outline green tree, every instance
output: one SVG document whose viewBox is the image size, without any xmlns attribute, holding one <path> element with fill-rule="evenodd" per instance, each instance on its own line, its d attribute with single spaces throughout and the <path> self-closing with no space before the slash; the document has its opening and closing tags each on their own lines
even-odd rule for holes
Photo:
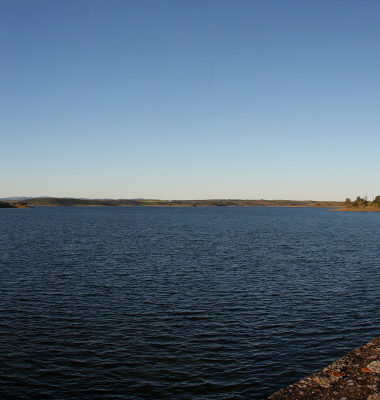
<svg viewBox="0 0 380 400">
<path fill-rule="evenodd" d="M 359 207 L 360 203 L 362 199 L 361 199 L 359 195 L 352 204 L 354 208 L 355 207 Z"/>
<path fill-rule="evenodd" d="M 353 203 L 353 206 L 356 207 L 366 207 L 368 205 L 367 196 L 364 197 L 366 198 L 360 198 L 362 197 L 358 196 Z"/>
<path fill-rule="evenodd" d="M 374 200 L 373 201 L 373 205 L 374 203 L 375 207 L 380 207 L 380 196 L 376 196 Z"/>
</svg>

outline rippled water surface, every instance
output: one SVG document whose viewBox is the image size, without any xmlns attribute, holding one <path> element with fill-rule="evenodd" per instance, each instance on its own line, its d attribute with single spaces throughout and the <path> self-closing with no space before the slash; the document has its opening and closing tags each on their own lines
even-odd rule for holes
<svg viewBox="0 0 380 400">
<path fill-rule="evenodd" d="M 32 209 L 0 209 L 0 398 L 70 399 L 74 398 L 105 399 L 260 399 L 320 368 L 379 335 L 380 282 L 380 213 L 333 212 L 326 209 L 300 208 L 201 207 L 181 208 L 149 207 L 37 207 Z"/>
</svg>

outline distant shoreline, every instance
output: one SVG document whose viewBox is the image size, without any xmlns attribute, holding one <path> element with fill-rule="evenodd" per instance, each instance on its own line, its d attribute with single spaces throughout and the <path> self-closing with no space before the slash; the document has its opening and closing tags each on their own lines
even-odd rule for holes
<svg viewBox="0 0 380 400">
<path fill-rule="evenodd" d="M 345 204 L 343 202 L 327 201 L 321 201 L 277 200 L 266 200 L 262 199 L 258 200 L 222 199 L 196 200 L 145 200 L 141 199 L 137 200 L 121 199 L 86 199 L 64 198 L 31 198 L 21 202 L 13 201 L 7 201 L 10 205 L 18 207 L 51 206 L 131 206 L 186 207 L 204 207 L 206 206 L 221 207 L 245 206 L 256 207 L 327 207 L 334 208 L 341 207 Z"/>
<path fill-rule="evenodd" d="M 65 198 L 50 198 L 43 197 L 39 198 L 32 198 L 21 201 L 14 200 L 0 201 L 0 208 L 29 208 L 43 206 L 80 206 L 84 207 L 105 206 L 125 206 L 152 207 L 280 207 L 303 208 L 307 207 L 314 208 L 328 208 L 332 211 L 372 211 L 376 212 L 380 211 L 380 207 L 373 206 L 372 203 L 365 206 L 361 205 L 357 206 L 347 206 L 347 202 L 329 201 L 297 200 L 266 200 L 262 199 L 256 200 L 226 199 L 190 200 L 160 200 L 130 199 L 87 199 Z"/>
<path fill-rule="evenodd" d="M 227 208 L 238 207 L 266 208 L 331 208 L 331 206 L 316 206 L 302 205 L 296 206 L 292 205 L 280 205 L 282 206 L 276 205 L 267 206 L 261 205 L 258 206 L 254 205 L 230 205 L 226 206 L 208 205 L 199 205 L 195 206 L 191 205 L 160 205 L 156 204 L 148 205 L 150 204 L 136 205 L 138 206 L 132 205 L 82 205 L 37 205 L 22 207 L 10 207 L 13 208 L 24 208 L 47 207 L 159 207 L 180 208 L 203 207 L 223 207 Z M 337 211 L 341 211 L 335 208 L 331 210 Z"/>
<path fill-rule="evenodd" d="M 356 212 L 379 212 L 380 210 L 380 208 L 338 208 L 340 209 L 335 209 L 331 211 L 339 211 Z"/>
<path fill-rule="evenodd" d="M 11 209 L 20 208 L 31 208 L 31 207 L 24 203 L 18 202 L 9 202 L 1 201 L 0 199 L 0 208 L 4 208 L 8 209 L 13 208 Z"/>
</svg>

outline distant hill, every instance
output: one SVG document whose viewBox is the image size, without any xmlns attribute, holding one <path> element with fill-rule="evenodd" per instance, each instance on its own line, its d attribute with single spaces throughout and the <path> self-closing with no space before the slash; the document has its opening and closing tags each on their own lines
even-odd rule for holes
<svg viewBox="0 0 380 400">
<path fill-rule="evenodd" d="M 0 198 L 1 201 L 22 201 L 27 200 L 33 198 L 31 197 L 9 197 L 7 198 Z"/>
<path fill-rule="evenodd" d="M 129 199 L 86 199 L 64 198 L 41 198 L 33 198 L 25 200 L 25 203 L 30 206 L 168 206 L 172 207 L 179 206 L 183 207 L 200 206 L 254 206 L 261 207 L 265 206 L 300 207 L 340 207 L 344 205 L 344 202 L 304 201 L 282 200 L 251 200 L 229 199 L 192 200 L 151 200 Z"/>
<path fill-rule="evenodd" d="M 0 198 L 0 201 L 23 201 L 35 198 L 36 197 L 18 197 L 16 196 L 14 197 Z M 49 196 L 41 196 L 37 198 L 52 198 Z"/>
</svg>

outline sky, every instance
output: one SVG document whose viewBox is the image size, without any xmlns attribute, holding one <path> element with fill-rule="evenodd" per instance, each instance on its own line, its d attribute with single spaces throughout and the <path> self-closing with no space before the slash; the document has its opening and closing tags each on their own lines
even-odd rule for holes
<svg viewBox="0 0 380 400">
<path fill-rule="evenodd" d="M 87 198 L 343 200 L 367 195 L 370 200 L 379 195 L 380 111 L 380 2 L 376 0 L 353 1 L 349 0 L 199 0 L 0 0 L 0 197 L 21 196 L 42 196 Z"/>
</svg>

